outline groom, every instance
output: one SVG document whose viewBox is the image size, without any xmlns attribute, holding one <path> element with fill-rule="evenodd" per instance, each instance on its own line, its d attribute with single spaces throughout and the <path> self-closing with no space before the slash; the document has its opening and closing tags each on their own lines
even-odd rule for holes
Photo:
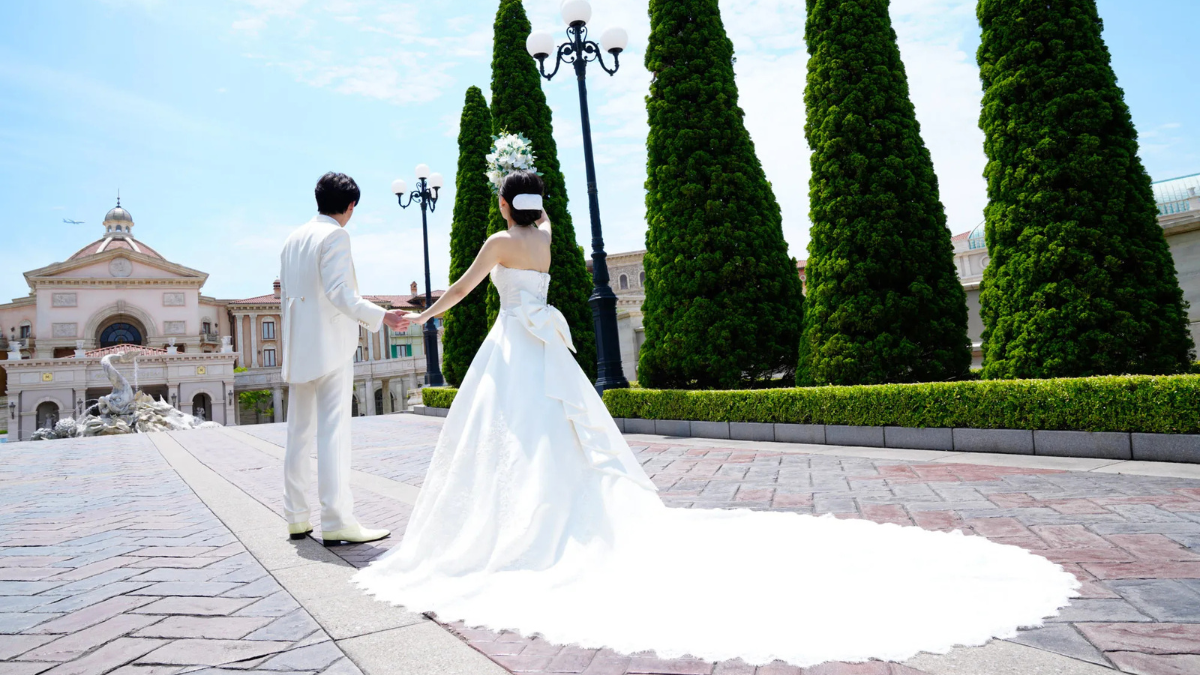
<svg viewBox="0 0 1200 675">
<path fill-rule="evenodd" d="M 353 179 L 343 174 L 327 173 L 319 180 L 315 192 L 319 214 L 295 231 L 286 241 L 281 258 L 281 294 L 283 342 L 282 379 L 289 384 L 284 491 L 284 507 L 291 539 L 301 539 L 312 531 L 307 493 L 310 477 L 310 458 L 315 444 L 318 460 L 318 492 L 320 497 L 322 541 L 326 544 L 370 542 L 389 536 L 389 530 L 365 528 L 354 519 L 350 487 L 351 459 L 350 417 L 353 380 L 353 356 L 357 350 L 360 326 L 371 332 L 379 332 L 382 322 L 397 330 L 403 322 L 401 313 L 389 312 L 359 296 L 347 225 L 359 200 L 360 191 Z"/>
</svg>

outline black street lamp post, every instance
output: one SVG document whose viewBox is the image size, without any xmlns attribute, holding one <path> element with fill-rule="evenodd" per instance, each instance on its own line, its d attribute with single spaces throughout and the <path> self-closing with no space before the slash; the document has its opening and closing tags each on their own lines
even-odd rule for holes
<svg viewBox="0 0 1200 675">
<path fill-rule="evenodd" d="M 403 179 L 397 179 L 391 186 L 401 208 L 406 208 L 415 202 L 419 203 L 421 209 L 424 252 L 425 292 L 425 309 L 431 307 L 433 303 L 431 285 L 428 236 L 427 212 L 435 212 L 439 192 L 445 181 L 440 173 L 431 173 L 427 165 L 421 164 L 416 169 L 417 179 L 417 188 L 408 194 L 408 204 L 404 201 L 407 185 Z M 423 333 L 427 364 L 426 385 L 434 387 L 444 386 L 438 351 L 438 330 L 435 317 L 425 323 Z"/>
<path fill-rule="evenodd" d="M 568 0 L 563 3 L 562 12 L 569 40 L 555 47 L 553 37 L 547 32 L 533 32 L 527 40 L 527 50 L 538 61 L 540 74 L 548 80 L 553 79 L 563 62 L 573 65 L 577 78 L 582 126 L 591 228 L 594 290 L 589 300 L 593 313 L 597 350 L 598 376 L 595 386 L 599 394 L 608 389 L 627 388 L 629 384 L 623 372 L 615 308 L 617 298 L 611 288 L 601 225 L 586 86 L 586 64 L 594 60 L 605 72 L 612 76 L 619 68 L 619 54 L 627 46 L 628 38 L 624 29 L 610 28 L 601 35 L 601 44 L 588 40 L 586 24 L 592 13 L 587 0 Z M 545 60 L 556 51 L 556 61 L 552 72 L 546 73 Z M 610 70 L 603 60 L 602 51 L 607 51 L 613 58 L 613 66 Z"/>
</svg>

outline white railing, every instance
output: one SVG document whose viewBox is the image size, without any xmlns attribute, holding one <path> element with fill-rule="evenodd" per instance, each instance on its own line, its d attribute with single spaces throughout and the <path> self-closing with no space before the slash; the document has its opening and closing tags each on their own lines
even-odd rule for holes
<svg viewBox="0 0 1200 675">
<path fill-rule="evenodd" d="M 1184 199 L 1175 201 L 1158 203 L 1159 215 L 1173 215 L 1190 211 L 1190 200 Z"/>
</svg>

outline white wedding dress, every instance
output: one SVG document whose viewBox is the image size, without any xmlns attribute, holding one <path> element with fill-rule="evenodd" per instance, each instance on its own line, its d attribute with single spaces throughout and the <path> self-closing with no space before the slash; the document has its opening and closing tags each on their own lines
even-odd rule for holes
<svg viewBox="0 0 1200 675">
<path fill-rule="evenodd" d="M 415 509 L 400 546 L 356 575 L 355 581 L 376 597 L 448 621 L 542 636 L 550 642 L 631 653 L 653 649 L 661 659 L 689 655 L 712 661 L 740 658 L 754 665 L 779 659 L 801 667 L 826 661 L 905 660 L 920 651 L 937 652 L 1014 635 L 1018 627 L 1036 625 L 1067 603 L 1079 583 L 1061 567 L 1020 548 L 960 534 L 783 512 L 667 508 L 593 388 L 568 351 L 572 342 L 563 316 L 546 302 L 549 274 L 498 266 L 491 272 L 503 309 L 469 369 L 447 418 Z"/>
</svg>

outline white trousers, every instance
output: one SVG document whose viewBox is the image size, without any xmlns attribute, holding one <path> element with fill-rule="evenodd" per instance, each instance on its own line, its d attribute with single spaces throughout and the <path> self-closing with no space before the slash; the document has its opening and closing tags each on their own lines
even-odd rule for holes
<svg viewBox="0 0 1200 675">
<path fill-rule="evenodd" d="M 287 421 L 287 442 L 284 466 L 284 511 L 289 524 L 309 523 L 310 509 L 307 499 L 311 469 L 311 457 L 315 446 L 318 459 L 318 492 L 321 508 L 321 530 L 327 532 L 343 529 L 357 524 L 353 514 L 353 500 L 350 487 L 351 459 L 351 401 L 353 381 L 353 363 L 348 360 L 345 365 L 313 381 L 290 385 Z"/>
</svg>

